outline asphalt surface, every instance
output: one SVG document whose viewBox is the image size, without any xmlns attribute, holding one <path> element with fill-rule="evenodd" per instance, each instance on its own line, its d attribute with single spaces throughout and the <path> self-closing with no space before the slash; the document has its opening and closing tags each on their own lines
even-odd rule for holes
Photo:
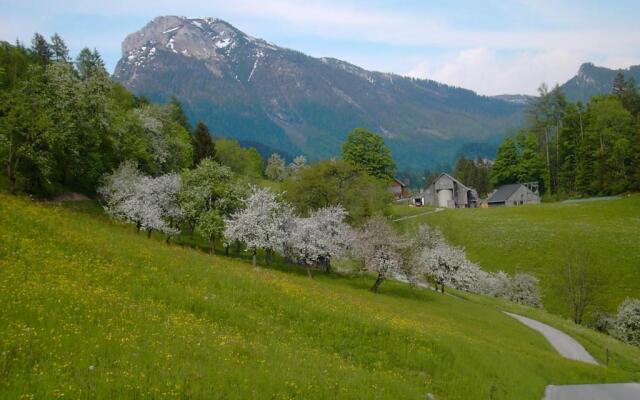
<svg viewBox="0 0 640 400">
<path fill-rule="evenodd" d="M 559 386 L 551 385 L 546 388 L 544 400 L 636 400 L 640 399 L 640 384 L 636 383 L 628 383 L 624 384 L 609 384 L 587 385 L 575 385 Z"/>
<path fill-rule="evenodd" d="M 541 333 L 559 353 L 561 355 L 566 358 L 583 362 L 598 365 L 597 361 L 590 355 L 582 345 L 570 336 L 559 330 L 543 323 L 526 317 L 511 313 L 505 312 L 508 315 L 518 320 L 533 329 Z M 639 396 L 636 400 L 640 400 Z"/>
</svg>

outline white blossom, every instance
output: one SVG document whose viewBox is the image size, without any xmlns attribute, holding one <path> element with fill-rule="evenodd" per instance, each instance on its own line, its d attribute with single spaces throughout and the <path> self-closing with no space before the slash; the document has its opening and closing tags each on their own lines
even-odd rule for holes
<svg viewBox="0 0 640 400">
<path fill-rule="evenodd" d="M 105 201 L 105 209 L 113 218 L 135 223 L 138 230 L 143 229 L 148 231 L 157 230 L 169 235 L 177 234 L 178 230 L 172 227 L 171 221 L 181 217 L 182 211 L 177 202 L 177 196 L 181 183 L 179 176 L 175 174 L 168 174 L 156 178 L 143 176 L 138 170 L 134 163 L 124 161 L 114 173 L 106 177 L 104 185 L 98 190 Z"/>
<path fill-rule="evenodd" d="M 276 251 L 282 251 L 293 222 L 293 213 L 290 207 L 282 203 L 279 198 L 268 189 L 253 187 L 250 195 L 245 201 L 245 208 L 231 215 L 231 217 L 225 220 L 225 236 L 228 241 L 236 240 L 245 243 L 247 250 L 251 251 L 254 257 L 254 267 L 255 265 L 255 256 L 258 249 L 265 249 L 268 256 Z"/>
<path fill-rule="evenodd" d="M 613 336 L 625 342 L 640 346 L 640 299 L 626 299 L 620 306 L 619 308 L 613 324 L 613 328 L 611 332 Z"/>
<path fill-rule="evenodd" d="M 293 226 L 286 245 L 290 255 L 298 262 L 308 267 L 319 265 L 323 265 L 328 269 L 332 258 L 340 256 L 344 253 L 350 236 L 350 229 L 344 221 L 347 215 L 346 210 L 340 206 L 329 206 L 313 212 L 308 218 L 295 218 Z"/>
</svg>

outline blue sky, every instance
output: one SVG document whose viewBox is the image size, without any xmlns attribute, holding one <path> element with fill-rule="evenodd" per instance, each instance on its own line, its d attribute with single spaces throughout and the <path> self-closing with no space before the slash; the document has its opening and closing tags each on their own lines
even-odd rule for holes
<svg viewBox="0 0 640 400">
<path fill-rule="evenodd" d="M 120 56 L 120 44 L 126 35 L 135 31 L 158 15 L 210 16 L 224 19 L 249 34 L 315 56 L 330 56 L 342 59 L 369 69 L 431 79 L 472 89 L 482 94 L 519 93 L 533 94 L 541 82 L 562 83 L 574 75 L 582 62 L 589 61 L 605 66 L 618 68 L 640 63 L 640 1 L 572 1 L 531 0 L 497 1 L 331 0 L 323 1 L 270 0 L 197 1 L 193 0 L 85 1 L 60 0 L 42 1 L 23 0 L 19 1 L 0 0 L 0 40 L 28 42 L 35 30 L 49 36 L 58 31 L 75 53 L 85 45 L 100 50 L 111 72 Z"/>
</svg>

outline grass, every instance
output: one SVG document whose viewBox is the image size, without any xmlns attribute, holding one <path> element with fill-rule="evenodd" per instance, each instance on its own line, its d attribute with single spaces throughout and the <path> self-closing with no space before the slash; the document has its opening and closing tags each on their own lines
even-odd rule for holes
<svg viewBox="0 0 640 400">
<path fill-rule="evenodd" d="M 441 399 L 540 399 L 546 384 L 628 381 L 640 379 L 640 350 L 619 343 L 612 349 L 614 362 L 607 368 L 561 359 L 541 336 L 499 311 L 504 305 L 491 299 L 446 296 L 394 282 L 384 282 L 380 295 L 368 292 L 372 278 L 317 274 L 312 281 L 300 269 L 252 269 L 246 261 L 208 255 L 200 251 L 164 244 L 159 237 L 150 239 L 134 233 L 131 227 L 112 223 L 89 206 L 77 209 L 56 205 L 34 203 L 26 199 L 0 194 L 0 398 L 271 398 L 424 399 L 429 392 Z M 598 349 L 611 339 L 585 336 Z"/>
<path fill-rule="evenodd" d="M 456 244 L 465 246 L 469 257 L 488 271 L 502 270 L 512 273 L 519 271 L 531 272 L 540 279 L 545 307 L 555 313 L 567 314 L 567 309 L 562 292 L 557 287 L 568 254 L 572 252 L 589 253 L 595 266 L 600 272 L 605 283 L 596 307 L 612 313 L 626 297 L 640 297 L 640 194 L 616 200 L 567 204 L 557 203 L 518 207 L 481 209 L 454 209 L 401 222 L 401 226 L 411 229 L 421 223 L 428 223 L 440 228 L 448 239 Z"/>
</svg>

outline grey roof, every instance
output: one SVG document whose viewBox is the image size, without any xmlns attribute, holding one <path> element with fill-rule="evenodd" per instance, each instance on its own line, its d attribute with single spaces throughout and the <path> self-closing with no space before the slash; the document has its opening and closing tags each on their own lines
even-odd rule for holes
<svg viewBox="0 0 640 400">
<path fill-rule="evenodd" d="M 496 192 L 492 194 L 490 198 L 486 201 L 489 203 L 497 203 L 506 202 L 523 184 L 507 184 L 509 185 L 504 185 L 498 188 Z"/>
</svg>

